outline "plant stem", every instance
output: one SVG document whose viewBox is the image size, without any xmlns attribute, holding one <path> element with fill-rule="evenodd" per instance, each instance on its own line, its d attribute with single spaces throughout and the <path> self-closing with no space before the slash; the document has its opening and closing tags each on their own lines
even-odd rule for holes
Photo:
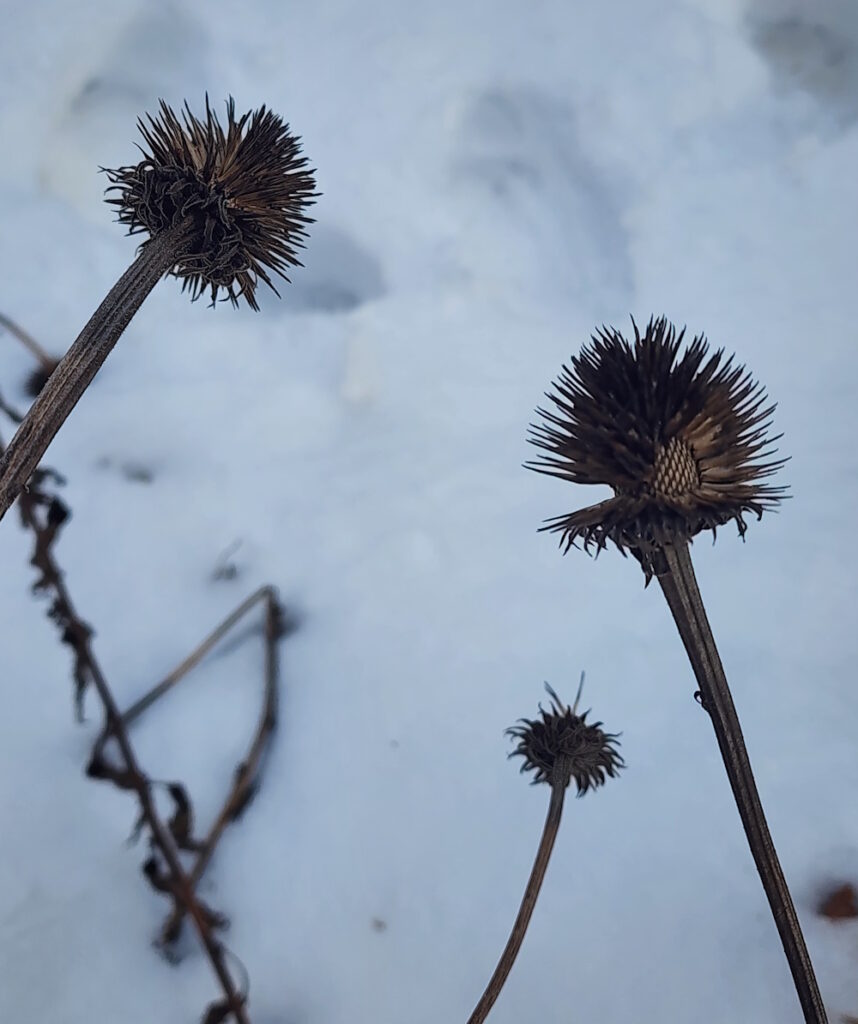
<svg viewBox="0 0 858 1024">
<path fill-rule="evenodd" d="M 245 998 L 237 988 L 225 964 L 225 947 L 213 936 L 211 926 L 197 899 L 192 882 L 182 865 L 173 837 L 158 815 L 151 792 L 151 784 L 139 765 L 111 689 L 93 652 L 90 641 L 92 631 L 77 614 L 60 569 L 53 558 L 51 547 L 57 526 L 41 525 L 35 513 L 38 495 L 34 489 L 21 497 L 20 507 L 23 524 L 33 531 L 36 542 L 31 564 L 43 574 L 44 582 L 36 586 L 50 586 L 54 593 L 53 608 L 59 611 L 58 621 L 65 622 L 77 657 L 85 663 L 87 673 L 101 700 L 105 715 L 105 733 L 115 738 L 141 806 L 141 811 L 151 830 L 153 840 L 168 867 L 175 890 L 174 895 L 192 919 L 207 955 L 224 992 L 224 1005 L 232 1013 L 236 1024 L 250 1024 Z M 0 403 L 13 419 L 19 418 L 0 399 Z M 273 656 L 270 650 L 266 657 L 268 667 Z M 276 663 L 268 672 L 276 672 Z"/>
<path fill-rule="evenodd" d="M 188 874 L 190 884 L 195 890 L 209 865 L 221 836 L 250 800 L 258 783 L 263 758 L 275 728 L 277 719 L 279 666 L 278 641 L 282 635 L 283 615 L 276 589 L 266 584 L 249 596 L 221 623 L 169 674 L 121 715 L 122 725 L 126 731 L 140 715 L 183 679 L 228 632 L 261 601 L 265 603 L 265 693 L 258 723 L 249 751 L 237 770 L 230 792 L 197 853 L 197 858 Z M 162 927 L 162 942 L 166 945 L 176 933 L 184 917 L 184 907 L 178 902 Z M 109 722 L 93 747 L 93 759 L 100 760 L 104 757 L 104 749 L 114 734 Z"/>
<path fill-rule="evenodd" d="M 226 1004 L 238 1024 L 250 1024 L 244 998 L 237 990 L 224 961 L 224 948 L 214 936 L 198 904 L 192 883 L 183 867 L 171 835 L 157 814 L 151 794 L 150 783 L 141 770 L 122 724 L 121 715 L 104 678 L 93 658 L 90 664 L 94 684 L 103 703 L 107 719 L 127 768 L 137 779 L 136 789 L 142 812 L 151 830 L 153 839 L 165 860 L 177 890 L 176 894 L 193 921 L 202 944 L 224 992 Z"/>
<path fill-rule="evenodd" d="M 737 713 L 697 584 L 687 542 L 663 548 L 663 561 L 657 575 L 695 673 L 704 709 L 709 713 L 746 834 L 788 961 L 805 1020 L 809 1024 L 826 1024 L 827 1017 L 790 893 L 781 868 L 760 801 Z"/>
<path fill-rule="evenodd" d="M 176 895 L 195 924 L 199 937 L 222 988 L 227 1002 L 238 1024 L 249 1024 L 244 998 L 237 989 L 225 964 L 223 947 L 212 934 L 211 928 L 198 904 L 193 884 L 183 868 L 173 839 L 158 815 L 151 794 L 150 782 L 139 766 L 110 687 L 93 653 L 88 637 L 81 642 L 90 676 L 102 702 L 110 735 L 115 738 L 126 767 L 134 779 L 134 787 L 141 805 L 142 812 L 151 829 L 153 839 L 164 858 L 177 889 Z M 79 621 L 62 577 L 57 571 L 52 583 L 57 599 L 67 609 L 70 620 Z M 28 508 L 24 512 L 24 521 L 35 530 L 37 525 Z"/>
<path fill-rule="evenodd" d="M 539 846 L 519 911 L 505 948 L 494 972 L 479 1002 L 468 1020 L 468 1024 L 482 1024 L 496 1001 L 509 974 L 520 949 L 540 891 L 559 828 L 566 789 L 566 783 L 552 785 L 548 812 Z"/>
<path fill-rule="evenodd" d="M 56 434 L 92 380 L 143 301 L 161 277 L 173 267 L 187 245 L 191 229 L 190 222 L 183 222 L 152 237 L 110 291 L 48 379 L 0 459 L 0 520 L 4 516 L 27 482 Z"/>
<path fill-rule="evenodd" d="M 244 600 L 213 630 L 204 639 L 189 655 L 164 678 L 122 714 L 123 725 L 127 728 L 145 711 L 177 684 L 216 646 L 255 605 L 262 601 L 266 602 L 266 624 L 272 606 L 278 606 L 277 592 L 272 585 L 263 585 Z M 276 677 L 276 670 L 272 670 L 272 675 Z"/>
</svg>

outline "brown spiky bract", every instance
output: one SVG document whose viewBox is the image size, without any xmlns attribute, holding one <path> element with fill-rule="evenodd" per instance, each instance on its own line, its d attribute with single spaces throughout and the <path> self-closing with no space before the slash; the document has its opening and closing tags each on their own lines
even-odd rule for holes
<svg viewBox="0 0 858 1024">
<path fill-rule="evenodd" d="M 181 119 L 162 99 L 159 116 L 137 121 L 145 143 L 141 163 L 106 171 L 116 196 L 108 200 L 118 208 L 118 219 L 133 233 L 146 231 L 152 236 L 189 220 L 194 226 L 192 241 L 178 257 L 172 270 L 195 299 L 209 289 L 214 304 L 221 289 L 234 306 L 242 297 L 251 308 L 258 309 L 255 292 L 260 279 L 276 292 L 269 270 L 286 279 L 288 267 L 301 265 L 297 255 L 312 219 L 305 212 L 316 196 L 314 174 L 301 154 L 300 139 L 290 133 L 289 125 L 264 106 L 236 118 L 233 98 L 228 99 L 225 130 L 206 99 L 205 120 L 197 119 L 186 104 Z"/>
<path fill-rule="evenodd" d="M 578 796 L 603 784 L 608 777 L 615 777 L 625 764 L 617 749 L 619 734 L 608 734 L 601 729 L 602 722 L 587 723 L 586 718 L 590 711 L 578 715 L 569 705 L 564 705 L 551 687 L 546 684 L 546 688 L 551 697 L 551 707 L 547 710 L 539 705 L 540 717 L 533 720 L 521 719 L 519 724 L 507 730 L 507 734 L 519 740 L 517 747 L 509 756 L 522 756 L 521 772 L 534 771 L 533 784 L 544 782 L 564 788 L 574 779 Z"/>
<path fill-rule="evenodd" d="M 664 318 L 651 319 L 642 337 L 633 320 L 634 343 L 627 341 L 616 329 L 603 327 L 561 373 L 547 396 L 554 408 L 536 410 L 545 422 L 531 426 L 529 441 L 549 454 L 527 464 L 529 468 L 577 483 L 610 485 L 615 495 L 583 510 L 548 520 L 543 529 L 559 532 L 566 551 L 579 539 L 600 551 L 610 539 L 621 552 L 633 551 L 648 572 L 654 552 L 667 544 L 692 538 L 697 533 L 735 520 L 741 536 L 746 532 L 745 512 L 760 516 L 783 500 L 785 489 L 764 482 L 788 460 L 772 459 L 774 438 L 766 437 L 775 407 L 744 366 L 737 365 L 719 349 L 710 355 L 707 340 L 699 335 L 679 354 L 684 335 Z"/>
</svg>

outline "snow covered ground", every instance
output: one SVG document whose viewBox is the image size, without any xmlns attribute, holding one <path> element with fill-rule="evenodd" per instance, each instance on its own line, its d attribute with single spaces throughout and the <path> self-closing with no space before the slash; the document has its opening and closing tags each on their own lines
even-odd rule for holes
<svg viewBox="0 0 858 1024">
<path fill-rule="evenodd" d="M 817 918 L 814 905 L 829 883 L 858 879 L 858 692 L 855 663 L 858 336 L 853 313 L 858 146 L 858 8 L 847 0 L 672 0 L 404 3 L 43 0 L 6 6 L 0 43 L 0 309 L 61 353 L 135 253 L 101 200 L 104 167 L 133 162 L 136 116 L 157 103 L 235 97 L 240 111 L 266 102 L 302 135 L 322 192 L 302 272 L 258 313 L 190 304 L 174 280 L 159 284 L 50 450 L 74 514 L 56 553 L 121 703 L 130 703 L 256 585 L 272 581 L 303 624 L 283 645 L 283 714 L 259 799 L 221 844 L 202 894 L 233 918 L 228 942 L 249 969 L 253 1024 L 429 1023 L 466 1021 L 506 939 L 531 862 L 548 796 L 519 777 L 502 729 L 537 710 L 545 679 L 569 699 L 586 668 L 585 705 L 622 737 L 627 772 L 569 808 L 528 937 L 492 1021 L 797 1023 L 798 1004 L 691 673 L 660 592 L 618 554 L 561 556 L 539 522 L 592 500 L 592 493 L 524 471 L 526 427 L 545 387 L 598 324 L 663 313 L 738 354 L 770 389 L 794 498 L 738 542 L 729 529 L 693 548 L 700 581 L 742 717 L 758 782 L 833 1021 L 858 1009 L 858 924 Z M 100 716 L 92 697 L 84 727 L 72 721 L 68 656 L 30 591 L 29 540 L 11 513 L 0 526 L 0 831 L 0 1021 L 188 1024 L 218 992 L 192 937 L 174 969 L 149 947 L 166 909 L 138 875 L 143 851 L 123 845 L 135 817 L 134 800 L 81 774 Z M 202 817 L 215 809 L 258 713 L 261 646 L 251 640 L 213 659 L 133 733 L 143 764 L 155 777 L 186 779 Z M 0 336 L 0 391 L 20 405 L 29 358 L 11 338 Z M 220 554 L 237 541 L 235 579 L 212 581 Z"/>
</svg>

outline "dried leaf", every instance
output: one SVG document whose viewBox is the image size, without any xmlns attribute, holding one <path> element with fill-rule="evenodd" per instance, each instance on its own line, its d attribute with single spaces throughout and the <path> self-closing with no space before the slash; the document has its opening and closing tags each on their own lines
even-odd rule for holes
<svg viewBox="0 0 858 1024">
<path fill-rule="evenodd" d="M 191 802 L 183 785 L 179 783 L 171 783 L 167 787 L 175 807 L 174 812 L 168 823 L 170 831 L 180 849 L 196 852 L 202 848 L 202 843 L 193 838 L 193 812 Z"/>
<path fill-rule="evenodd" d="M 163 870 L 159 863 L 157 856 L 153 854 L 142 865 L 142 872 L 155 890 L 172 896 L 174 889 L 173 883 L 168 873 Z"/>
<path fill-rule="evenodd" d="M 220 1024 L 227 1019 L 228 1015 L 232 1012 L 229 1002 L 225 1000 L 220 1000 L 215 1003 L 210 1004 L 201 1020 L 201 1024 Z"/>
<path fill-rule="evenodd" d="M 224 914 L 211 908 L 197 898 L 197 904 L 207 925 L 214 930 L 227 930 L 230 926 L 230 919 Z"/>
<path fill-rule="evenodd" d="M 105 758 L 99 753 L 94 753 L 86 769 L 86 776 L 95 779 L 111 781 L 118 787 L 125 790 L 139 791 L 145 780 L 136 773 L 126 768 L 119 768 L 109 764 Z"/>
<path fill-rule="evenodd" d="M 248 770 L 246 762 L 241 762 L 236 768 L 233 779 L 233 788 L 239 794 L 231 812 L 230 820 L 234 822 L 239 820 L 250 805 L 258 792 L 259 784 L 255 779 L 245 785 L 245 780 Z"/>
<path fill-rule="evenodd" d="M 858 917 L 858 895 L 852 883 L 844 883 L 828 893 L 818 906 L 818 913 L 830 920 L 846 920 Z"/>
</svg>

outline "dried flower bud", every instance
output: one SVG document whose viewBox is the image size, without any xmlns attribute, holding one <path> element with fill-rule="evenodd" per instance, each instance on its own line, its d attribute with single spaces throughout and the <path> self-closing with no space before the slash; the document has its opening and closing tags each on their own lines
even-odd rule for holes
<svg viewBox="0 0 858 1024">
<path fill-rule="evenodd" d="M 565 788 L 574 778 L 579 796 L 603 784 L 607 777 L 615 777 L 625 764 L 617 749 L 618 734 L 608 734 L 601 729 L 602 722 L 590 724 L 585 721 L 589 711 L 578 715 L 569 705 L 564 705 L 551 687 L 545 684 L 551 699 L 551 707 L 546 711 L 540 704 L 539 709 L 541 717 L 533 720 L 521 719 L 519 724 L 507 730 L 507 734 L 519 740 L 517 747 L 509 756 L 522 756 L 521 772 L 534 771 L 533 784 L 544 782 Z"/>
<path fill-rule="evenodd" d="M 718 350 L 707 358 L 709 347 L 704 337 L 698 335 L 679 358 L 678 351 L 685 334 L 663 319 L 651 319 L 642 338 L 633 320 L 635 340 L 633 345 L 614 329 L 603 328 L 561 374 L 548 396 L 555 410 L 537 409 L 545 423 L 531 426 L 530 442 L 550 454 L 528 464 L 529 468 L 577 483 L 610 485 L 615 496 L 578 512 L 548 520 L 544 529 L 559 532 L 566 552 L 580 537 L 586 550 L 593 543 L 599 551 L 610 540 L 624 553 L 630 549 L 648 570 L 653 553 L 659 548 L 734 520 L 742 536 L 746 529 L 743 513 L 752 512 L 759 518 L 782 500 L 786 488 L 763 483 L 785 463 L 785 459 L 766 461 L 775 451 L 766 435 L 775 405 L 767 405 L 765 391 L 742 366 L 736 366 Z"/>
<path fill-rule="evenodd" d="M 148 231 L 151 237 L 190 218 L 196 229 L 189 247 L 177 260 L 172 272 L 195 299 L 210 287 L 213 304 L 222 288 L 234 306 L 242 296 L 251 308 L 258 309 L 255 292 L 259 278 L 276 292 L 266 267 L 285 279 L 288 266 L 301 266 L 296 254 L 306 234 L 305 225 L 313 222 L 304 212 L 316 197 L 314 176 L 301 152 L 300 140 L 289 132 L 289 126 L 264 106 L 237 119 L 232 98 L 227 102 L 227 125 L 225 131 L 206 101 L 206 120 L 196 119 L 186 104 L 182 119 L 162 100 L 159 117 L 137 122 L 146 144 L 143 160 L 136 165 L 106 171 L 117 196 L 109 201 L 119 208 L 119 221 L 127 225 L 130 233 Z"/>
</svg>

